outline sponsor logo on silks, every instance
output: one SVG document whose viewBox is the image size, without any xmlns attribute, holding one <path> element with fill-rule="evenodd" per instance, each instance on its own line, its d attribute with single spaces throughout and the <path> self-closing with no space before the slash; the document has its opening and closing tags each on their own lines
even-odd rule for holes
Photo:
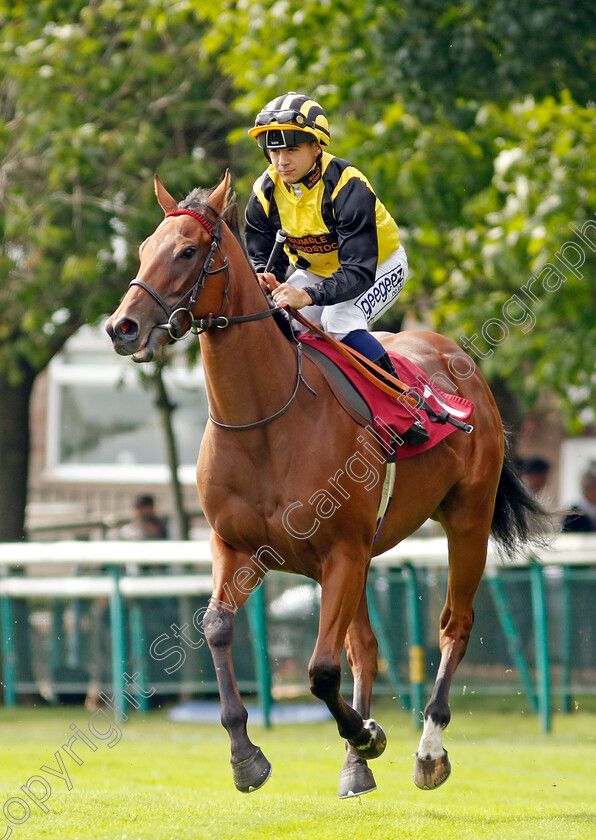
<svg viewBox="0 0 596 840">
<path fill-rule="evenodd" d="M 399 266 L 389 273 L 377 279 L 372 287 L 361 295 L 355 303 L 360 309 L 368 320 L 373 315 L 380 304 L 383 305 L 393 300 L 398 296 L 402 289 L 405 281 L 403 268 Z"/>
<path fill-rule="evenodd" d="M 329 234 L 321 234 L 319 235 L 311 235 L 299 237 L 293 236 L 288 236 L 286 241 L 291 250 L 295 250 L 304 253 L 326 253 L 338 250 L 338 242 Z"/>
</svg>

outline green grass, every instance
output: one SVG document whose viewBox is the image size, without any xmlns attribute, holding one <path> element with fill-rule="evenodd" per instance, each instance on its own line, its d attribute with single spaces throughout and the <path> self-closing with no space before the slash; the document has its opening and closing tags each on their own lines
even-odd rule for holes
<svg viewBox="0 0 596 840">
<path fill-rule="evenodd" d="M 466 697 L 453 703 L 453 719 L 444 739 L 454 770 L 445 786 L 433 792 L 417 790 L 410 779 L 418 737 L 408 716 L 383 701 L 376 708 L 376 716 L 389 733 L 386 753 L 372 764 L 379 790 L 367 796 L 345 801 L 337 800 L 338 773 L 343 759 L 343 746 L 333 723 L 281 726 L 268 731 L 252 726 L 251 735 L 272 762 L 274 773 L 264 789 L 247 796 L 236 792 L 231 779 L 227 734 L 218 726 L 173 724 L 160 711 L 133 718 L 123 728 L 123 737 L 112 749 L 99 740 L 96 753 L 80 746 L 81 767 L 64 758 L 74 788 L 68 793 L 64 781 L 53 777 L 48 815 L 33 806 L 30 818 L 23 825 L 13 825 L 12 840 L 169 840 L 285 838 L 292 840 L 350 840 L 490 838 L 494 840 L 589 840 L 596 837 L 596 714 L 581 709 L 568 716 L 556 715 L 552 734 L 542 735 L 537 717 L 524 712 L 517 698 L 495 701 Z M 20 787 L 45 764 L 56 767 L 54 753 L 69 739 L 71 722 L 86 730 L 90 714 L 80 709 L 22 709 L 0 711 L 0 802 L 22 794 Z M 7 824 L 0 814 L 0 839 Z"/>
</svg>

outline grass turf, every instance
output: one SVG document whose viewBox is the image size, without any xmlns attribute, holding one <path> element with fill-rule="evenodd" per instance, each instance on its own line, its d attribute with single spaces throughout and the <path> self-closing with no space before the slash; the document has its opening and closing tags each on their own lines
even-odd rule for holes
<svg viewBox="0 0 596 840">
<path fill-rule="evenodd" d="M 122 738 L 110 748 L 110 740 L 91 739 L 97 748 L 94 753 L 79 740 L 77 750 L 83 764 L 79 766 L 61 751 L 73 787 L 69 792 L 63 779 L 44 773 L 53 788 L 44 812 L 31 803 L 31 814 L 23 824 L 11 824 L 13 840 L 199 840 L 252 840 L 257 838 L 381 840 L 387 838 L 503 840 L 585 840 L 596 837 L 596 716 L 593 710 L 555 716 L 553 734 L 542 735 L 537 717 L 526 713 L 515 698 L 489 702 L 473 698 L 453 702 L 453 720 L 444 737 L 453 767 L 452 777 L 437 791 L 418 791 L 410 780 L 418 736 L 408 715 L 385 702 L 376 705 L 376 716 L 389 734 L 386 753 L 371 764 L 379 790 L 366 796 L 344 801 L 337 800 L 338 776 L 344 749 L 333 722 L 304 725 L 280 725 L 268 731 L 251 726 L 251 735 L 273 764 L 273 776 L 261 790 L 247 796 L 236 792 L 230 774 L 228 736 L 219 726 L 170 723 L 162 711 L 134 717 L 122 727 Z M 75 724 L 90 737 L 89 714 L 79 708 L 47 709 L 21 708 L 0 711 L 0 801 L 15 820 L 26 814 L 14 797 L 26 798 L 20 788 L 45 765 L 60 770 L 55 754 L 72 734 L 70 724 Z M 0 839 L 10 823 L 0 818 Z M 32 781 L 31 788 L 41 798 L 41 785 Z M 104 720 L 96 722 L 97 731 L 107 732 Z"/>
</svg>

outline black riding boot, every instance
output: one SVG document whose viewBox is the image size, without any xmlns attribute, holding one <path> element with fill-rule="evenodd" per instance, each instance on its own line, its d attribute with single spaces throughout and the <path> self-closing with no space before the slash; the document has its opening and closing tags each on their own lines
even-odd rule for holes
<svg viewBox="0 0 596 840">
<path fill-rule="evenodd" d="M 403 441 L 410 445 L 421 445 L 425 443 L 429 440 L 429 434 L 422 422 L 417 420 L 412 426 L 400 435 Z M 389 354 L 386 351 L 382 356 L 375 360 L 375 364 L 394 377 L 399 378 Z M 390 381 L 383 377 L 378 377 L 382 380 L 391 385 Z"/>
</svg>

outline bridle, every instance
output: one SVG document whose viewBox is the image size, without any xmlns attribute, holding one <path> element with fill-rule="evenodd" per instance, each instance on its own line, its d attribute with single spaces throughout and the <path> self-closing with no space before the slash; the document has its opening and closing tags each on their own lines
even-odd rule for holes
<svg viewBox="0 0 596 840">
<path fill-rule="evenodd" d="M 223 262 L 221 267 L 212 270 L 213 264 L 217 250 L 221 250 L 222 225 L 221 216 L 217 218 L 217 228 L 201 214 L 191 209 L 176 209 L 165 214 L 164 218 L 175 216 L 188 215 L 198 220 L 213 239 L 196 281 L 189 291 L 184 294 L 175 305 L 170 306 L 157 290 L 144 281 L 136 278 L 131 281 L 129 286 L 138 286 L 150 294 L 163 310 L 168 318 L 167 324 L 156 324 L 156 328 L 167 330 L 173 341 L 180 341 L 192 332 L 196 334 L 209 326 L 222 326 L 212 322 L 218 318 L 228 297 L 230 279 L 229 264 L 226 256 L 222 253 Z M 200 291 L 204 286 L 207 277 L 221 272 L 226 271 L 226 282 L 219 311 L 216 316 L 210 315 L 209 325 L 201 323 L 207 319 L 194 319 L 191 312 Z M 180 320 L 180 314 L 190 316 L 190 322 L 189 329 L 183 332 L 183 326 Z"/>
<path fill-rule="evenodd" d="M 163 310 L 168 318 L 167 323 L 155 325 L 159 329 L 166 329 L 174 342 L 181 340 L 191 333 L 198 334 L 213 327 L 222 329 L 231 324 L 261 319 L 272 315 L 278 308 L 248 315 L 223 317 L 221 313 L 228 298 L 230 279 L 229 262 L 221 250 L 222 228 L 222 219 L 218 215 L 216 227 L 201 214 L 190 209 L 177 209 L 165 214 L 164 218 L 183 215 L 189 215 L 199 221 L 213 239 L 196 281 L 189 291 L 184 294 L 175 305 L 170 306 L 158 291 L 144 281 L 134 278 L 128 286 L 139 286 L 152 296 Z M 214 275 L 224 271 L 227 275 L 220 308 L 216 316 L 211 313 L 204 318 L 194 319 L 191 311 L 208 276 Z M 190 316 L 189 329 L 183 332 L 183 326 L 180 321 L 179 313 Z M 223 262 L 219 268 L 212 268 L 216 253 L 219 249 Z M 183 305 L 186 298 L 187 302 Z"/>
<path fill-rule="evenodd" d="M 239 316 L 222 316 L 221 313 L 228 298 L 230 282 L 230 272 L 228 259 L 221 250 L 222 228 L 222 219 L 218 214 L 216 227 L 201 214 L 193 210 L 184 208 L 171 211 L 165 214 L 164 218 L 183 215 L 188 215 L 198 220 L 213 239 L 196 281 L 190 290 L 183 295 L 175 305 L 170 306 L 160 293 L 146 282 L 135 278 L 129 283 L 129 287 L 138 286 L 151 295 L 163 310 L 168 318 L 165 324 L 157 324 L 155 328 L 166 329 L 174 342 L 181 340 L 191 333 L 198 334 L 212 328 L 224 329 L 230 325 L 263 319 L 272 315 L 281 308 L 276 306 L 260 312 Z M 227 275 L 220 308 L 216 316 L 211 313 L 204 318 L 195 319 L 191 311 L 208 276 L 223 272 Z M 291 397 L 283 408 L 265 419 L 248 424 L 238 425 L 225 424 L 215 420 L 209 411 L 209 419 L 219 428 L 238 431 L 255 429 L 265 425 L 283 415 L 289 408 L 296 396 L 301 382 L 314 394 L 313 390 L 304 379 L 302 373 L 302 345 L 297 341 L 297 372 L 296 383 Z M 189 329 L 183 332 L 178 313 L 189 316 Z M 223 262 L 219 268 L 212 268 L 216 253 L 219 249 Z"/>
</svg>

